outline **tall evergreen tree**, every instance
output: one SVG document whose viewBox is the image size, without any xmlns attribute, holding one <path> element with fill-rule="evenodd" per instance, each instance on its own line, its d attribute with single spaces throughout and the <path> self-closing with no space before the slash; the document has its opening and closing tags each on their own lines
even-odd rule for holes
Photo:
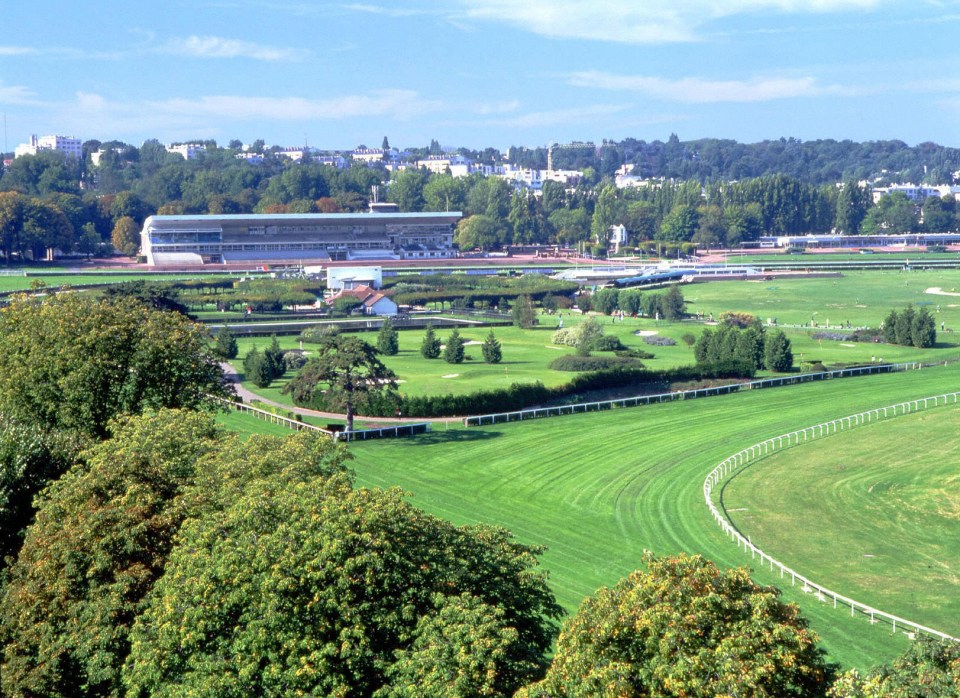
<svg viewBox="0 0 960 698">
<path fill-rule="evenodd" d="M 396 355 L 399 351 L 399 335 L 390 318 L 386 317 L 378 333 L 377 342 L 377 348 L 382 354 L 391 356 Z"/>
<path fill-rule="evenodd" d="M 492 364 L 500 363 L 502 359 L 502 348 L 492 329 L 481 346 L 484 362 Z"/>
<path fill-rule="evenodd" d="M 443 358 L 448 363 L 462 363 L 464 359 L 464 343 L 456 327 L 447 340 L 443 352 Z"/>
<path fill-rule="evenodd" d="M 239 349 L 236 338 L 227 325 L 225 325 L 217 334 L 214 349 L 218 356 L 224 359 L 233 359 L 237 357 Z"/>
<path fill-rule="evenodd" d="M 421 344 L 420 352 L 423 357 L 429 359 L 434 359 L 439 357 L 441 352 L 441 343 L 432 325 L 427 325 L 425 334 Z"/>
</svg>

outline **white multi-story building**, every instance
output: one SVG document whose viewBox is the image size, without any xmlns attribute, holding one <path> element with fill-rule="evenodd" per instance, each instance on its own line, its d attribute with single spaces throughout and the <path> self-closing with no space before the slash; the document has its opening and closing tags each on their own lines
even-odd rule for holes
<svg viewBox="0 0 960 698">
<path fill-rule="evenodd" d="M 575 170 L 536 170 L 514 167 L 507 164 L 498 176 L 510 182 L 517 188 L 526 188 L 536 192 L 541 190 L 544 182 L 549 181 L 555 181 L 568 186 L 575 186 L 582 176 L 582 172 Z"/>
<path fill-rule="evenodd" d="M 462 216 L 460 212 L 424 213 L 376 212 L 372 213 L 194 215 L 155 215 L 147 218 L 141 232 L 141 250 L 149 265 L 184 265 L 245 263 L 250 264 L 310 264 L 340 260 L 443 258 L 454 256 L 453 237 L 455 226 Z"/>
<path fill-rule="evenodd" d="M 165 146 L 167 152 L 169 153 L 180 154 L 186 160 L 196 159 L 201 153 L 205 152 L 205 146 L 201 144 L 180 144 Z"/>
<path fill-rule="evenodd" d="M 20 157 L 24 155 L 35 155 L 42 150 L 51 150 L 60 152 L 69 157 L 78 159 L 82 158 L 82 145 L 80 139 L 69 136 L 51 135 L 39 137 L 32 134 L 28 143 L 18 145 L 15 150 L 15 157 Z"/>
<path fill-rule="evenodd" d="M 877 187 L 872 190 L 873 203 L 877 203 L 879 199 L 886 195 L 898 192 L 903 193 L 909 200 L 917 202 L 921 202 L 928 197 L 940 197 L 949 194 L 951 188 L 948 186 L 929 186 L 909 184 L 901 184 L 888 187 Z"/>
</svg>

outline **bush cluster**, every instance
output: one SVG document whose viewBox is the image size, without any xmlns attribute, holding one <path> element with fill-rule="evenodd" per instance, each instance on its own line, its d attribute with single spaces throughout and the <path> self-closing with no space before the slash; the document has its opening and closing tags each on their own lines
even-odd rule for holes
<svg viewBox="0 0 960 698">
<path fill-rule="evenodd" d="M 571 354 L 557 357 L 549 363 L 548 368 L 559 371 L 597 371 L 626 366 L 643 366 L 638 360 L 630 357 L 612 356 L 596 356 Z"/>
<path fill-rule="evenodd" d="M 654 346 L 674 346 L 678 343 L 674 339 L 666 336 L 658 335 L 643 336 L 642 339 L 646 344 Z"/>
</svg>

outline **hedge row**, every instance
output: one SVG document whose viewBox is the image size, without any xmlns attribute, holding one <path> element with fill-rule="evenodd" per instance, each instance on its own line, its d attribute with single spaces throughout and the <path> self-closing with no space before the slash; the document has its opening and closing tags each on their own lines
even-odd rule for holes
<svg viewBox="0 0 960 698">
<path fill-rule="evenodd" d="M 579 374 L 566 384 L 549 388 L 538 382 L 512 385 L 504 389 L 482 391 L 460 395 L 409 396 L 383 393 L 371 396 L 356 405 L 357 412 L 365 416 L 382 417 L 395 416 L 399 409 L 404 417 L 449 417 L 515 411 L 569 398 L 585 392 L 615 388 L 636 387 L 674 382 L 711 379 L 754 377 L 753 367 L 740 362 L 732 361 L 713 364 L 679 367 L 663 371 L 656 371 L 641 367 L 631 366 Z M 314 391 L 314 403 L 308 407 L 327 411 L 322 391 Z"/>
</svg>

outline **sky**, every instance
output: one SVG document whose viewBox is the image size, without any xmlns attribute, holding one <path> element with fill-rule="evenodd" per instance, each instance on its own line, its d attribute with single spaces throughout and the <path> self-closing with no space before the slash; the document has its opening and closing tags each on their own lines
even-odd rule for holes
<svg viewBox="0 0 960 698">
<path fill-rule="evenodd" d="M 213 139 L 225 146 L 230 140 L 345 150 L 362 145 L 379 148 L 385 136 L 392 147 L 426 147 L 434 139 L 446 148 L 535 147 L 575 141 L 646 140 L 721 138 L 747 143 L 783 138 L 867 141 L 897 139 L 912 145 L 927 141 L 960 148 L 960 0 L 361 0 L 353 3 L 298 0 L 94 0 L 0 0 L 0 111 L 3 115 L 5 152 L 35 134 L 122 141 L 138 146 L 151 137 L 165 143 Z"/>
</svg>

